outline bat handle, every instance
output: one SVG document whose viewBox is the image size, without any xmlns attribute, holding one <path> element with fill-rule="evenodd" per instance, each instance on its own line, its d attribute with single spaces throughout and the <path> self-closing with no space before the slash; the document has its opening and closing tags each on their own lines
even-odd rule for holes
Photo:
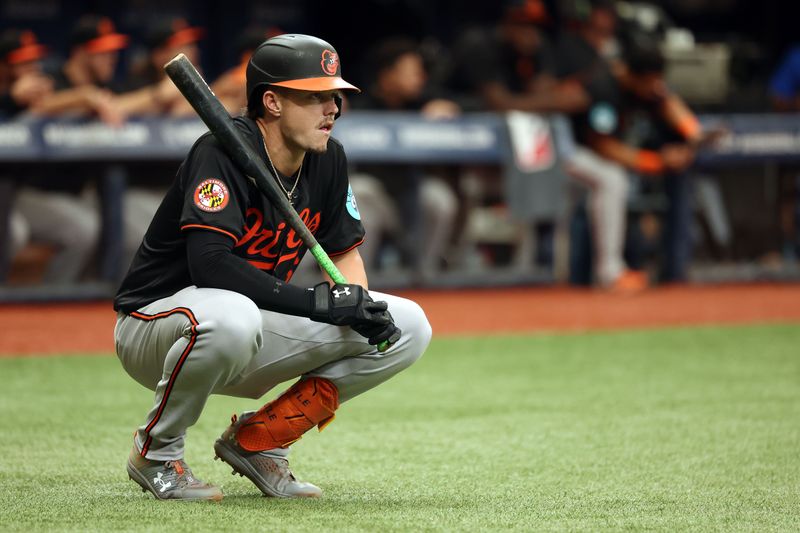
<svg viewBox="0 0 800 533">
<path fill-rule="evenodd" d="M 324 250 L 321 245 L 317 244 L 310 249 L 311 253 L 316 259 L 318 263 L 329 276 L 334 283 L 341 284 L 346 284 L 348 283 L 346 279 L 333 262 Z M 378 344 L 377 348 L 379 352 L 386 352 L 392 345 L 388 341 L 384 341 Z"/>
</svg>

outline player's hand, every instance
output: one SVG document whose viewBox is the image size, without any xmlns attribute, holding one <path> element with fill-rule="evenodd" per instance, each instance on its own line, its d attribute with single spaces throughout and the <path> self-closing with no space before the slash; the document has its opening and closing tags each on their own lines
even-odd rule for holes
<svg viewBox="0 0 800 533">
<path fill-rule="evenodd" d="M 27 107 L 31 106 L 40 100 L 52 94 L 53 90 L 53 82 L 51 78 L 39 73 L 32 73 L 28 74 L 24 74 L 11 85 L 10 92 L 11 98 L 21 107 Z"/>
<path fill-rule="evenodd" d="M 101 121 L 112 127 L 122 127 L 127 118 L 115 103 L 114 98 L 110 91 L 93 87 L 86 87 L 86 97 L 89 105 Z"/>
<path fill-rule="evenodd" d="M 400 339 L 402 332 L 394 323 L 393 319 L 388 311 L 383 312 L 390 321 L 388 324 L 364 323 L 353 324 L 351 328 L 362 336 L 368 339 L 369 345 L 378 345 L 386 341 L 390 346 L 396 343 Z"/>
<path fill-rule="evenodd" d="M 444 99 L 434 99 L 425 104 L 421 110 L 424 117 L 431 120 L 437 120 L 452 119 L 456 117 L 460 114 L 460 107 L 455 102 Z"/>
<path fill-rule="evenodd" d="M 342 326 L 351 326 L 355 324 L 386 325 L 392 322 L 391 317 L 387 312 L 388 304 L 382 301 L 374 302 L 361 285 L 347 284 L 335 284 L 332 288 L 324 281 L 314 287 L 314 310 L 310 319 L 317 321 Z"/>
<path fill-rule="evenodd" d="M 665 167 L 670 171 L 675 172 L 681 172 L 689 168 L 694 162 L 696 151 L 690 145 L 683 143 L 678 143 L 674 144 L 668 144 L 661 148 L 660 154 L 664 162 Z"/>
</svg>

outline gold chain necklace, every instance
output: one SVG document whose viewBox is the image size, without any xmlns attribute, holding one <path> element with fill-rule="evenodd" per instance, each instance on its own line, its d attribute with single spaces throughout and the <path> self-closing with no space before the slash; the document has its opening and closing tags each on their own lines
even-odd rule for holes
<svg viewBox="0 0 800 533">
<path fill-rule="evenodd" d="M 284 186 L 280 177 L 271 159 L 267 146 L 264 132 L 260 122 L 258 122 L 259 129 L 262 136 L 262 141 L 268 161 L 277 182 L 279 186 L 286 196 L 291 206 L 294 205 L 294 194 L 299 182 L 303 164 L 304 157 L 297 172 L 296 178 L 291 190 L 287 190 Z"/>
</svg>

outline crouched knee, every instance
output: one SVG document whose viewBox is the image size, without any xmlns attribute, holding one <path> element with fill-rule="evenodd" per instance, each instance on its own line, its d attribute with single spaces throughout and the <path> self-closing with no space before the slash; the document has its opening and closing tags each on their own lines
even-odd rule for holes
<svg viewBox="0 0 800 533">
<path fill-rule="evenodd" d="M 213 354 L 214 364 L 225 364 L 232 367 L 237 367 L 247 363 L 258 351 L 262 345 L 262 321 L 260 311 L 250 299 L 237 294 L 235 298 L 229 298 L 214 308 L 211 314 L 203 317 L 197 327 L 198 334 L 197 343 L 205 345 L 205 353 Z"/>
<path fill-rule="evenodd" d="M 390 306 L 390 311 L 395 318 L 395 322 L 402 331 L 402 336 L 398 344 L 404 360 L 404 366 L 409 366 L 422 356 L 429 344 L 432 336 L 432 328 L 422 308 L 415 302 L 406 299 L 402 299 Z"/>
</svg>

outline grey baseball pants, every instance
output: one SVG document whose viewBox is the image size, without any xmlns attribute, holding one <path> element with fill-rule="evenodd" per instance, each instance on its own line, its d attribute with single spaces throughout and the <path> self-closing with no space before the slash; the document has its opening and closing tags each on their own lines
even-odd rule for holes
<svg viewBox="0 0 800 533">
<path fill-rule="evenodd" d="M 594 241 L 596 252 L 596 277 L 601 285 L 610 285 L 621 275 L 626 268 L 623 255 L 629 185 L 625 168 L 618 164 L 609 160 L 582 146 L 576 146 L 574 151 L 566 162 L 566 169 L 571 175 L 589 186 L 590 190 L 590 201 L 589 205 L 594 234 Z"/>
<path fill-rule="evenodd" d="M 116 352 L 124 368 L 136 381 L 155 392 L 154 404 L 136 435 L 136 444 L 148 459 L 165 461 L 183 458 L 185 430 L 197 421 L 209 396 L 217 394 L 258 399 L 281 382 L 300 377 L 320 377 L 330 380 L 338 389 L 341 403 L 378 385 L 412 364 L 422 355 L 431 338 L 431 328 L 423 311 L 416 303 L 403 298 L 371 291 L 373 299 L 387 301 L 396 323 L 404 332 L 400 341 L 386 352 L 380 353 L 349 327 L 339 327 L 260 309 L 247 297 L 231 291 L 190 286 L 169 297 L 154 302 L 129 315 L 119 313 L 115 330 Z"/>
</svg>

